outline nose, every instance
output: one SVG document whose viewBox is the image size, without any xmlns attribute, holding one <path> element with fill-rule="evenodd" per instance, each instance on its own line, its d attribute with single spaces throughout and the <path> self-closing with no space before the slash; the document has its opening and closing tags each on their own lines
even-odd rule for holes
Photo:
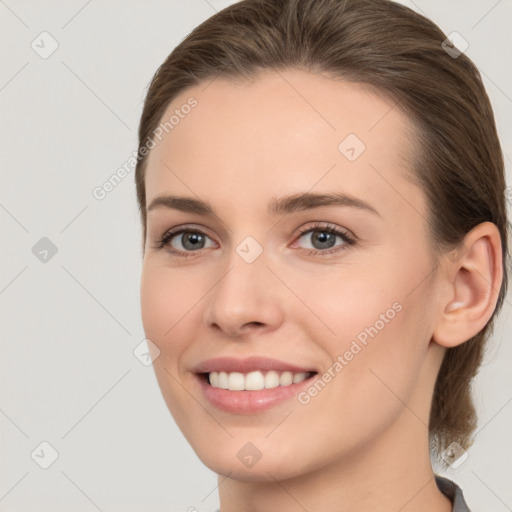
<svg viewBox="0 0 512 512">
<path fill-rule="evenodd" d="M 267 266 L 265 258 L 261 256 L 254 262 L 248 263 L 235 254 L 230 261 L 230 265 L 219 279 L 208 296 L 208 304 L 206 308 L 204 318 L 207 328 L 220 330 L 227 336 L 231 338 L 239 338 L 257 331 L 272 331 L 278 328 L 283 323 L 285 298 L 282 284 Z"/>
</svg>

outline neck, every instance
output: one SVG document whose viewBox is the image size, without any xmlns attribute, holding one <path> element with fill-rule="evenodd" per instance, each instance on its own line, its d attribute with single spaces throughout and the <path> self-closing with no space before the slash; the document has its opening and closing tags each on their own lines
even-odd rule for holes
<svg viewBox="0 0 512 512">
<path fill-rule="evenodd" d="M 453 509 L 450 500 L 438 490 L 432 470 L 428 448 L 428 427 L 409 409 L 405 409 L 400 417 L 378 440 L 368 444 L 355 455 L 344 456 L 318 470 L 289 479 L 272 478 L 267 481 L 239 481 L 219 476 L 220 512 L 267 512 L 274 509 L 283 512 L 300 512 L 318 510 L 325 512 L 382 512 L 392 510 L 403 512 L 449 512 Z"/>
</svg>

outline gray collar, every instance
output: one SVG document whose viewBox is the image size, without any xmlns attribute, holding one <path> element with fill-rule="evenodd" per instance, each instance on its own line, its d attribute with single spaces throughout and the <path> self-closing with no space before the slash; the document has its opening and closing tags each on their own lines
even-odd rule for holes
<svg viewBox="0 0 512 512">
<path fill-rule="evenodd" d="M 451 500 L 453 505 L 452 512 L 471 512 L 466 503 L 461 489 L 456 483 L 444 477 L 435 474 L 436 483 L 440 491 L 444 494 Z"/>
</svg>

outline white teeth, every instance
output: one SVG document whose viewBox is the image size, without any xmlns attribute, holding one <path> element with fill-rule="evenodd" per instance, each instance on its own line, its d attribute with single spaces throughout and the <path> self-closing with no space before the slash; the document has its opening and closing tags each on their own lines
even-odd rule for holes
<svg viewBox="0 0 512 512">
<path fill-rule="evenodd" d="M 261 390 L 265 388 L 265 379 L 263 375 L 260 371 L 255 371 L 250 373 L 245 376 L 245 390 Z"/>
<path fill-rule="evenodd" d="M 279 376 L 277 372 L 275 371 L 269 371 L 265 376 L 265 387 L 266 389 L 278 387 L 279 385 Z"/>
<path fill-rule="evenodd" d="M 286 371 L 281 374 L 279 381 L 279 385 L 284 386 L 291 385 L 293 382 L 293 373 L 289 371 Z"/>
<path fill-rule="evenodd" d="M 224 389 L 228 389 L 228 374 L 225 372 L 220 372 L 218 375 L 218 387 Z M 217 372 L 213 372 L 211 373 L 215 373 Z"/>
<path fill-rule="evenodd" d="M 288 386 L 292 384 L 298 383 L 304 380 L 308 377 L 309 373 L 293 373 L 289 371 L 282 372 L 281 374 L 275 371 L 269 371 L 264 374 L 260 371 L 255 371 L 245 374 L 238 372 L 220 372 L 209 372 L 209 382 L 213 387 L 235 391 L 242 390 L 256 390 L 269 389 L 281 386 Z"/>
<path fill-rule="evenodd" d="M 219 387 L 219 374 L 216 372 L 211 372 L 209 375 L 210 382 L 213 387 Z"/>
<path fill-rule="evenodd" d="M 228 376 L 228 389 L 231 390 L 244 390 L 245 388 L 245 378 L 243 374 L 241 373 L 235 372 L 231 372 Z"/>
</svg>

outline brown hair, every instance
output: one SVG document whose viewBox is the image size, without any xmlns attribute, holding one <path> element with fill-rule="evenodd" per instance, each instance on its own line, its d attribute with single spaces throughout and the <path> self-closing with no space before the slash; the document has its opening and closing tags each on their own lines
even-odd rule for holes
<svg viewBox="0 0 512 512">
<path fill-rule="evenodd" d="M 139 126 L 139 153 L 135 177 L 143 230 L 143 245 L 146 235 L 146 205 L 144 177 L 148 153 L 141 150 L 157 128 L 170 102 L 188 87 L 220 76 L 236 78 L 255 78 L 260 71 L 289 68 L 308 70 L 367 85 L 393 99 L 401 110 L 413 120 L 416 132 L 413 169 L 415 178 L 426 194 L 431 244 L 435 255 L 455 248 L 472 228 L 484 221 L 490 221 L 498 227 L 502 239 L 504 275 L 495 311 L 484 329 L 465 343 L 447 350 L 436 382 L 429 421 L 431 448 L 439 453 L 454 441 L 467 448 L 476 425 L 476 415 L 469 388 L 482 360 L 485 342 L 491 333 L 495 316 L 502 306 L 507 289 L 508 231 L 505 197 L 504 163 L 491 106 L 477 69 L 466 55 L 446 52 L 445 34 L 431 21 L 408 8 L 388 0 L 243 0 L 220 11 L 197 27 L 175 48 L 156 72 L 149 86 Z"/>
</svg>

